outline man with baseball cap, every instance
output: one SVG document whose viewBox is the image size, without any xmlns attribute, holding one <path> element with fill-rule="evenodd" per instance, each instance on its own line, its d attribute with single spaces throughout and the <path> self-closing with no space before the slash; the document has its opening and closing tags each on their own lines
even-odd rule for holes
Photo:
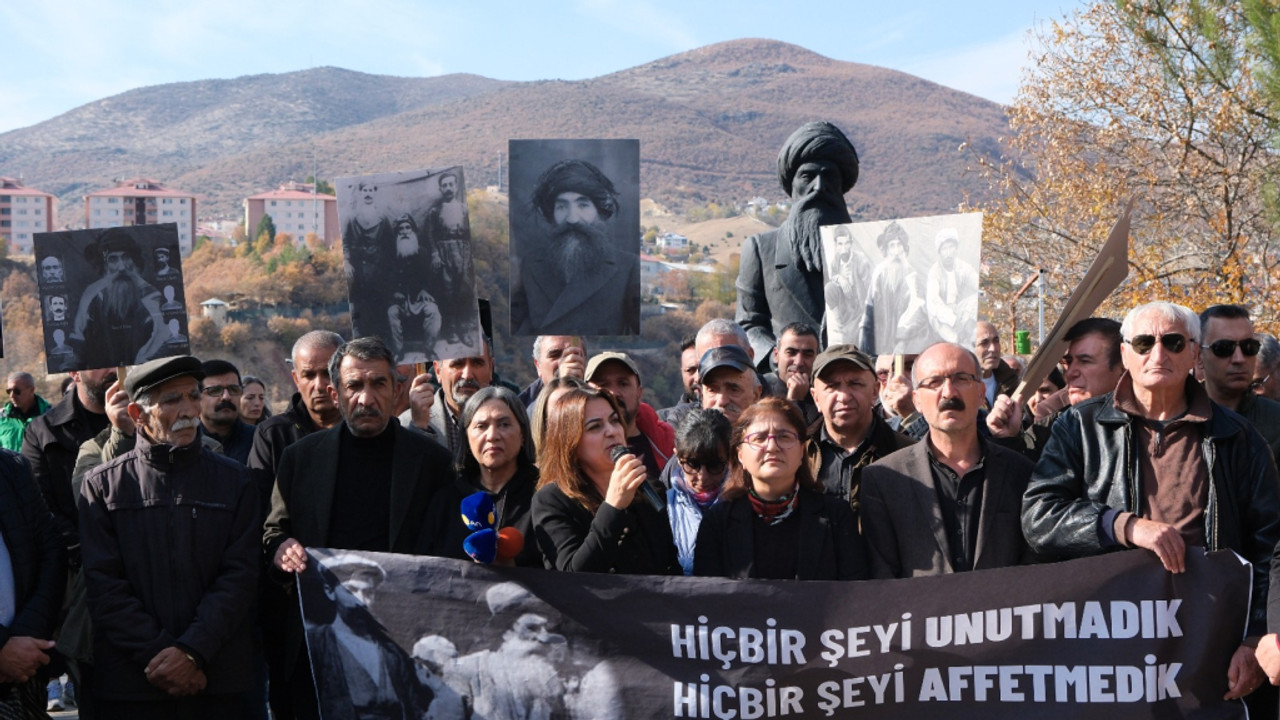
<svg viewBox="0 0 1280 720">
<path fill-rule="evenodd" d="M 821 416 L 821 423 L 815 423 L 806 447 L 807 460 L 814 475 L 823 486 L 826 494 L 848 501 L 857 514 L 858 509 L 858 492 L 862 470 L 865 466 L 916 441 L 894 431 L 875 409 L 878 385 L 874 362 L 853 344 L 837 344 L 829 347 L 815 358 L 813 369 L 811 394 Z"/>
<path fill-rule="evenodd" d="M 83 560 L 90 612 L 95 628 L 95 671 L 101 718 L 233 717 L 241 711 L 241 694 L 253 685 L 251 608 L 256 589 L 260 548 L 257 500 L 246 467 L 205 449 L 200 442 L 201 361 L 191 356 L 180 356 L 149 361 L 135 368 L 123 385 L 130 399 L 127 410 L 138 432 L 134 449 L 88 472 L 83 482 L 79 513 Z"/>
<path fill-rule="evenodd" d="M 634 361 L 626 353 L 604 352 L 592 357 L 588 362 L 584 378 L 591 386 L 611 392 L 618 400 L 624 415 L 622 419 L 626 427 L 627 444 L 631 452 L 644 461 L 648 476 L 655 480 L 673 455 L 675 435 L 674 429 L 667 423 L 660 420 L 655 409 L 642 401 L 643 387 L 640 372 Z"/>
<path fill-rule="evenodd" d="M 761 382 L 751 358 L 746 351 L 736 345 L 725 345 L 708 349 L 701 358 L 699 368 L 702 408 L 719 410 L 732 423 L 736 423 L 743 410 L 761 397 Z"/>
</svg>

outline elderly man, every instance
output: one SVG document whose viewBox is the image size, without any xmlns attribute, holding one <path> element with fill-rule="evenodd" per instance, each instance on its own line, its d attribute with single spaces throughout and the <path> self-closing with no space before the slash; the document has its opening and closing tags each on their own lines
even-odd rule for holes
<svg viewBox="0 0 1280 720">
<path fill-rule="evenodd" d="M 1019 381 L 1018 371 L 1007 364 L 1001 355 L 1001 339 L 998 331 L 992 323 L 980 320 L 976 325 L 977 330 L 974 349 L 981 366 L 981 377 L 985 392 L 985 404 L 990 408 L 994 403 L 996 398 L 1001 395 L 1011 396 L 1016 389 Z"/>
<path fill-rule="evenodd" d="M 538 376 L 518 394 L 527 411 L 531 409 L 543 387 L 557 377 L 564 375 L 582 378 L 585 371 L 586 359 L 585 341 L 580 336 L 539 336 L 534 339 L 532 350 L 532 359 Z"/>
<path fill-rule="evenodd" d="M 1186 307 L 1156 301 L 1130 310 L 1122 324 L 1122 361 L 1126 371 L 1113 392 L 1072 406 L 1054 425 L 1024 498 L 1022 524 L 1027 539 L 1035 551 L 1057 559 L 1093 555 L 1116 549 L 1137 547 L 1152 550 L 1170 572 L 1183 572 L 1187 545 L 1233 550 L 1253 564 L 1253 595 L 1246 639 L 1227 668 L 1228 699 L 1245 697 L 1264 681 L 1252 652 L 1265 626 L 1268 575 L 1273 550 L 1280 537 L 1280 513 L 1276 469 L 1269 447 L 1244 419 L 1215 404 L 1190 374 L 1198 359 L 1200 335 L 1198 317 Z"/>
<path fill-rule="evenodd" d="M 759 377 L 747 352 L 735 344 L 710 348 L 702 357 L 699 368 L 701 391 L 701 404 L 704 409 L 714 409 L 719 411 L 735 424 L 743 411 L 761 397 L 761 386 Z"/>
<path fill-rule="evenodd" d="M 806 445 L 806 452 L 814 477 L 823 485 L 825 493 L 846 500 L 858 513 L 860 478 L 865 466 L 915 442 L 911 439 L 894 431 L 876 410 L 877 380 L 872 360 L 850 343 L 830 346 L 816 358 L 813 367 L 812 397 L 821 415 L 821 423 Z"/>
<path fill-rule="evenodd" d="M 675 431 L 669 424 L 659 419 L 653 408 L 641 400 L 644 388 L 638 367 L 627 354 L 614 352 L 605 352 L 592 357 L 587 365 L 585 379 L 589 385 L 612 393 L 618 400 L 623 410 L 627 446 L 635 456 L 642 459 L 646 467 L 648 477 L 652 480 L 658 477 L 674 453 Z"/>
<path fill-rule="evenodd" d="M 1018 519 L 1023 495 L 1033 465 L 1017 453 L 981 439 L 977 418 L 983 393 L 978 359 L 968 349 L 953 343 L 937 343 L 920 355 L 912 369 L 914 402 L 928 422 L 929 430 L 923 441 L 892 454 L 864 469 L 862 476 L 862 527 L 869 546 L 873 578 L 905 578 L 1010 566 L 1026 562 L 1030 555 Z"/>
<path fill-rule="evenodd" d="M 1255 336 L 1248 310 L 1241 305 L 1213 305 L 1200 314 L 1201 345 L 1200 366 L 1203 372 L 1205 390 L 1214 402 L 1245 417 L 1268 443 L 1274 455 L 1280 456 L 1280 403 L 1257 395 L 1250 390 L 1254 376 L 1261 343 Z"/>
<path fill-rule="evenodd" d="M 221 445 L 226 456 L 246 466 L 253 446 L 255 429 L 240 418 L 240 403 L 244 390 L 239 372 L 235 365 L 225 360 L 216 359 L 203 362 L 202 369 L 204 380 L 201 390 L 200 420 L 203 431 Z"/>
<path fill-rule="evenodd" d="M 6 391 L 9 400 L 0 411 L 0 447 L 15 452 L 20 451 L 25 430 L 32 420 L 49 410 L 50 404 L 36 393 L 33 375 L 26 372 L 13 372 L 8 375 Z"/>
<path fill-rule="evenodd" d="M 828 122 L 811 122 L 800 127 L 785 141 L 777 159 L 778 178 L 784 191 L 792 201 L 792 210 L 780 228 L 748 238 L 742 245 L 740 270 L 738 275 L 736 320 L 746 329 L 755 359 L 762 364 L 761 370 L 766 370 L 772 350 L 784 327 L 795 321 L 824 329 L 825 296 L 820 226 L 852 222 L 843 198 L 858 180 L 859 162 L 855 147 L 839 129 Z"/>
<path fill-rule="evenodd" d="M 532 335 L 557 332 L 584 335 L 636 334 L 639 329 L 639 256 L 613 249 L 618 243 L 609 222 L 618 211 L 618 194 L 611 180 L 589 162 L 575 159 L 556 162 L 539 177 L 531 199 L 535 216 L 546 223 L 548 235 L 544 251 L 524 255 L 517 280 L 512 290 L 511 323 L 515 335 Z"/>
<path fill-rule="evenodd" d="M 391 410 L 398 383 L 392 353 L 379 338 L 357 338 L 339 347 L 330 358 L 329 371 L 333 382 L 329 392 L 343 419 L 336 427 L 304 436 L 284 451 L 263 538 L 264 552 L 271 561 L 274 575 L 295 592 L 288 575 L 306 567 L 306 545 L 380 552 L 462 555 L 463 526 L 458 518 L 458 494 L 451 455 L 438 444 L 393 422 Z M 284 629 L 283 664 L 297 717 L 318 718 L 311 669 L 302 647 L 303 629 L 295 596 L 289 604 L 289 618 Z"/>
<path fill-rule="evenodd" d="M 462 409 L 468 399 L 477 391 L 494 383 L 494 368 L 489 343 L 485 339 L 483 355 L 434 361 L 433 367 L 440 386 L 429 406 L 428 417 L 422 418 L 422 403 L 411 410 L 412 426 L 430 436 L 449 450 L 456 464 L 460 466 L 469 449 L 464 430 L 458 424 Z"/>
<path fill-rule="evenodd" d="M 199 436 L 201 362 L 189 355 L 151 361 L 133 369 L 124 385 L 130 401 L 126 409 L 137 430 L 136 448 L 90 471 L 84 478 L 80 503 L 82 551 L 89 607 L 95 630 L 94 657 L 95 681 L 101 718 L 228 718 L 242 710 L 240 694 L 252 687 L 252 624 L 249 617 L 259 573 L 259 534 L 257 499 L 246 467 L 203 448 Z"/>
</svg>

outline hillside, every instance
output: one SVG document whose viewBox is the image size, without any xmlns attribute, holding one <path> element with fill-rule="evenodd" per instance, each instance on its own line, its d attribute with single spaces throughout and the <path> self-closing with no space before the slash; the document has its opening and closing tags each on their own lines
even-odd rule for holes
<svg viewBox="0 0 1280 720">
<path fill-rule="evenodd" d="M 462 75 L 422 79 L 371 76 L 333 68 L 143 88 L 90 104 L 38 125 L 0 135 L 0 175 L 23 175 L 27 184 L 60 195 L 62 222 L 77 222 L 83 193 L 110 185 L 113 177 L 144 175 L 199 194 L 202 217 L 237 218 L 244 196 L 311 173 L 313 155 L 322 177 L 458 164 L 467 167 L 470 187 L 497 184 L 499 163 L 510 138 L 565 137 L 635 137 L 641 139 L 642 193 L 677 211 L 712 199 L 781 198 L 773 166 L 779 145 L 796 126 L 811 119 L 829 119 L 847 131 L 862 158 L 862 180 L 848 198 L 856 217 L 870 218 L 950 212 L 967 196 L 980 198 L 987 189 L 981 179 L 965 173 L 966 160 L 957 149 L 965 141 L 980 151 L 994 152 L 1007 123 L 1001 106 L 900 72 L 827 58 L 796 46 L 767 40 L 740 40 L 705 47 L 590 80 L 509 83 Z"/>
</svg>

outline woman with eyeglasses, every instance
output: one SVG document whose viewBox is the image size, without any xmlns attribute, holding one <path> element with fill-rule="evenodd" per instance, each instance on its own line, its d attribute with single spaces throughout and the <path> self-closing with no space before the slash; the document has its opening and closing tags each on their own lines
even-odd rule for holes
<svg viewBox="0 0 1280 720">
<path fill-rule="evenodd" d="M 825 495 L 804 460 L 805 422 L 795 405 L 783 399 L 770 397 L 761 400 L 744 411 L 734 427 L 732 467 L 718 503 L 703 516 L 694 553 L 694 575 L 739 578 L 821 580 L 860 580 L 869 577 L 865 546 L 858 532 L 856 519 L 848 503 Z"/>
<path fill-rule="evenodd" d="M 664 575 L 681 574 L 671 530 L 665 514 L 647 502 L 640 491 L 647 478 L 643 461 L 628 452 L 614 461 L 611 450 L 627 446 L 621 408 L 612 394 L 589 387 L 568 389 L 548 409 L 546 432 L 539 454 L 540 486 L 532 501 L 533 532 L 547 566 L 564 571 Z"/>
<path fill-rule="evenodd" d="M 676 432 L 675 455 L 664 470 L 664 482 L 670 486 L 667 492 L 667 511 L 681 567 L 686 576 L 693 573 L 693 559 L 698 530 L 705 512 L 717 503 L 728 472 L 732 426 L 723 414 L 716 410 L 696 408 L 686 412 Z"/>
</svg>

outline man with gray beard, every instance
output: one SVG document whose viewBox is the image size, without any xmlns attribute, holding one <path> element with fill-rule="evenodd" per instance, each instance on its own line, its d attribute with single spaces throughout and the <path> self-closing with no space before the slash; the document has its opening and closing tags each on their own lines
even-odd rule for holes
<svg viewBox="0 0 1280 720">
<path fill-rule="evenodd" d="M 535 212 L 549 227 L 547 242 L 542 251 L 525 257 L 512 295 L 511 310 L 512 326 L 516 335 L 588 335 L 637 334 L 639 329 L 639 257 L 617 250 L 608 222 L 618 212 L 618 194 L 612 182 L 595 165 L 573 158 L 555 163 L 539 177 L 531 199 Z"/>
<path fill-rule="evenodd" d="M 797 321 L 819 329 L 825 343 L 826 331 L 822 249 L 819 227 L 852 222 L 842 196 L 857 182 L 859 163 L 855 148 L 839 129 L 827 122 L 810 122 L 797 129 L 782 146 L 776 163 L 782 188 L 793 201 L 790 215 L 777 230 L 750 237 L 743 244 L 737 286 L 736 320 L 747 330 L 758 367 L 768 372 L 774 346 L 784 327 Z"/>
<path fill-rule="evenodd" d="M 157 356 L 168 335 L 161 309 L 162 298 L 160 292 L 141 276 L 141 249 L 128 230 L 123 228 L 109 228 L 85 252 L 90 262 L 102 272 L 102 278 L 88 286 L 82 294 L 69 338 L 73 347 L 77 348 L 84 364 L 115 366 L 140 363 Z"/>
</svg>

